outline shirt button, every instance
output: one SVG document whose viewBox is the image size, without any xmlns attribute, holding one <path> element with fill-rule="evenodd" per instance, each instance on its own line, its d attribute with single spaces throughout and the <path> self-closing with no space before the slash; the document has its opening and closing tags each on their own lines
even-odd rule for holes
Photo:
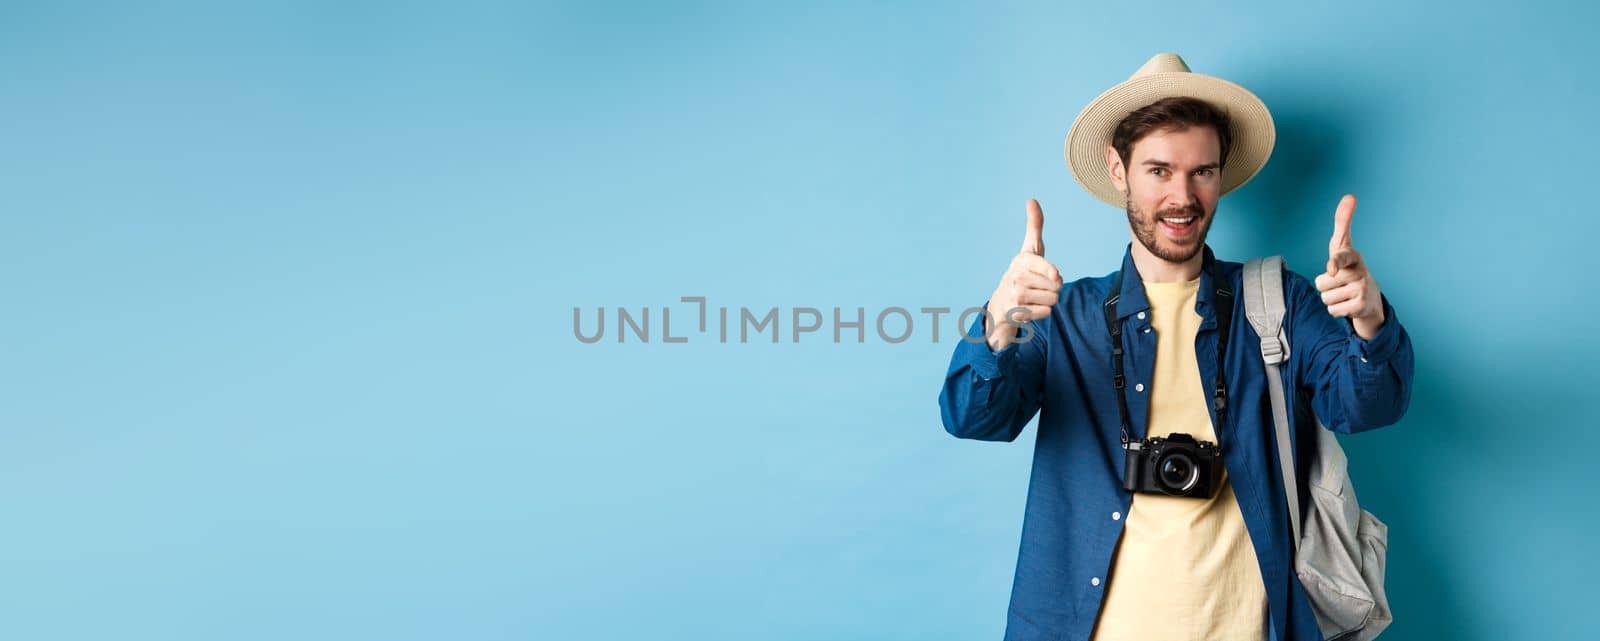
<svg viewBox="0 0 1600 641">
<path fill-rule="evenodd" d="M 1101 582 L 1100 577 L 1093 577 L 1091 580 L 1091 586 L 1099 586 Z"/>
<path fill-rule="evenodd" d="M 1116 520 L 1120 520 L 1121 516 L 1121 512 L 1113 512 L 1111 516 L 1111 517 L 1114 521 Z"/>
<path fill-rule="evenodd" d="M 1137 318 L 1142 320 L 1146 318 L 1146 313 L 1144 312 L 1138 312 L 1137 314 Z"/>
<path fill-rule="evenodd" d="M 1138 383 L 1135 387 L 1136 391 L 1140 392 L 1144 391 L 1144 386 L 1142 383 Z"/>
<path fill-rule="evenodd" d="M 1150 333 L 1152 329 L 1147 327 L 1143 329 L 1143 333 Z"/>
<path fill-rule="evenodd" d="M 1361 357 L 1360 359 L 1362 363 L 1367 363 L 1368 361 L 1369 360 L 1365 357 Z"/>
</svg>

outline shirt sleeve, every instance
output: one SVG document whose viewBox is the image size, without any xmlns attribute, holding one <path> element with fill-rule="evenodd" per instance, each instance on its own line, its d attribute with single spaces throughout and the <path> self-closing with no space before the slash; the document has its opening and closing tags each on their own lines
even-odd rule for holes
<svg viewBox="0 0 1600 641">
<path fill-rule="evenodd" d="M 1412 346 L 1407 333 L 1386 296 L 1380 296 L 1386 320 L 1369 341 L 1356 334 L 1351 320 L 1332 316 L 1312 283 L 1305 276 L 1286 271 L 1289 284 L 1288 300 L 1294 301 L 1291 334 L 1291 360 L 1297 361 L 1300 384 L 1311 389 L 1314 412 L 1328 429 L 1341 433 L 1353 433 L 1390 425 L 1399 421 L 1408 408 L 1414 368 Z"/>
<path fill-rule="evenodd" d="M 975 323 L 958 341 L 939 397 L 942 419 L 946 431 L 959 438 L 993 441 L 1013 441 L 1041 406 L 1048 330 L 1057 311 L 1050 317 L 1029 322 L 1019 329 L 1018 338 L 997 352 L 991 350 L 984 337 L 984 316 L 980 313 Z"/>
</svg>

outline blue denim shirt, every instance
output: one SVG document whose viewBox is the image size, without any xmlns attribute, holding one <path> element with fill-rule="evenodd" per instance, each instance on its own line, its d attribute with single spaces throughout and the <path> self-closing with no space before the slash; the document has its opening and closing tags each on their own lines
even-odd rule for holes
<svg viewBox="0 0 1600 641">
<path fill-rule="evenodd" d="M 1102 307 L 1114 274 L 1067 283 L 1050 316 L 1030 323 L 1033 336 L 992 353 L 986 343 L 962 340 L 955 350 L 939 399 L 944 428 L 955 437 L 991 441 L 1012 441 L 1037 412 L 1039 419 L 1021 540 L 1005 632 L 1006 641 L 1086 640 L 1092 632 L 1109 582 L 1113 556 L 1126 521 L 1112 515 L 1127 512 L 1133 496 L 1122 485 L 1125 456 L 1119 437 L 1120 418 L 1113 380 L 1110 340 Z M 1315 415 L 1333 432 L 1352 433 L 1394 424 L 1407 410 L 1413 373 L 1412 344 L 1385 296 L 1382 301 L 1386 321 L 1370 341 L 1359 338 L 1349 321 L 1331 316 L 1313 284 L 1305 276 L 1285 271 L 1285 328 L 1290 338 L 1290 358 L 1282 367 L 1302 504 L 1307 502 L 1305 472 L 1315 454 Z M 1290 532 L 1258 336 L 1244 314 L 1240 263 L 1221 261 L 1221 274 L 1232 283 L 1234 307 L 1225 365 L 1229 403 L 1226 424 L 1215 427 L 1223 458 L 1264 579 L 1274 639 L 1297 641 L 1322 638 L 1302 586 L 1292 570 Z M 1149 394 L 1135 392 L 1135 383 L 1151 381 L 1158 339 L 1146 316 L 1149 306 L 1129 245 L 1122 267 L 1125 272 L 1117 314 L 1122 323 L 1131 438 L 1145 436 Z M 1213 395 L 1218 337 L 1211 269 L 1214 253 L 1206 246 L 1195 311 L 1203 318 L 1196 339 L 1196 358 L 1213 422 L 1216 418 Z M 967 335 L 982 336 L 981 314 Z"/>
</svg>

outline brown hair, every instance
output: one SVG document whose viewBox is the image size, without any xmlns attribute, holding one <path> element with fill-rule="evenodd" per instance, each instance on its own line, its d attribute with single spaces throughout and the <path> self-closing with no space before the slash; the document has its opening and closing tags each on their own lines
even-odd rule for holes
<svg viewBox="0 0 1600 641">
<path fill-rule="evenodd" d="M 1167 97 L 1134 111 L 1119 122 L 1113 133 L 1112 144 L 1125 166 L 1130 162 L 1132 146 L 1148 134 L 1160 130 L 1183 131 L 1192 126 L 1212 127 L 1216 132 L 1220 142 L 1220 154 L 1219 163 L 1225 164 L 1232 142 L 1229 115 L 1207 102 L 1192 97 Z"/>
</svg>

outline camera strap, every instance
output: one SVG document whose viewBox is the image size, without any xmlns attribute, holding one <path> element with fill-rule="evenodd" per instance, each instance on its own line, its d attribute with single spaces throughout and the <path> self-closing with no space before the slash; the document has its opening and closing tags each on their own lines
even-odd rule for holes
<svg viewBox="0 0 1600 641">
<path fill-rule="evenodd" d="M 1221 433 L 1227 406 L 1227 398 L 1224 368 L 1234 298 L 1233 293 L 1227 282 L 1222 278 L 1220 261 L 1212 260 L 1209 266 L 1216 295 L 1213 304 L 1218 321 L 1217 368 L 1214 396 L 1217 421 L 1216 432 Z M 1118 399 L 1121 444 L 1127 449 L 1132 441 L 1129 430 L 1130 423 L 1125 391 L 1124 352 L 1122 345 L 1122 323 L 1118 321 L 1117 308 L 1123 281 L 1123 274 L 1120 269 L 1114 277 L 1103 307 L 1111 340 L 1115 387 Z"/>
</svg>

